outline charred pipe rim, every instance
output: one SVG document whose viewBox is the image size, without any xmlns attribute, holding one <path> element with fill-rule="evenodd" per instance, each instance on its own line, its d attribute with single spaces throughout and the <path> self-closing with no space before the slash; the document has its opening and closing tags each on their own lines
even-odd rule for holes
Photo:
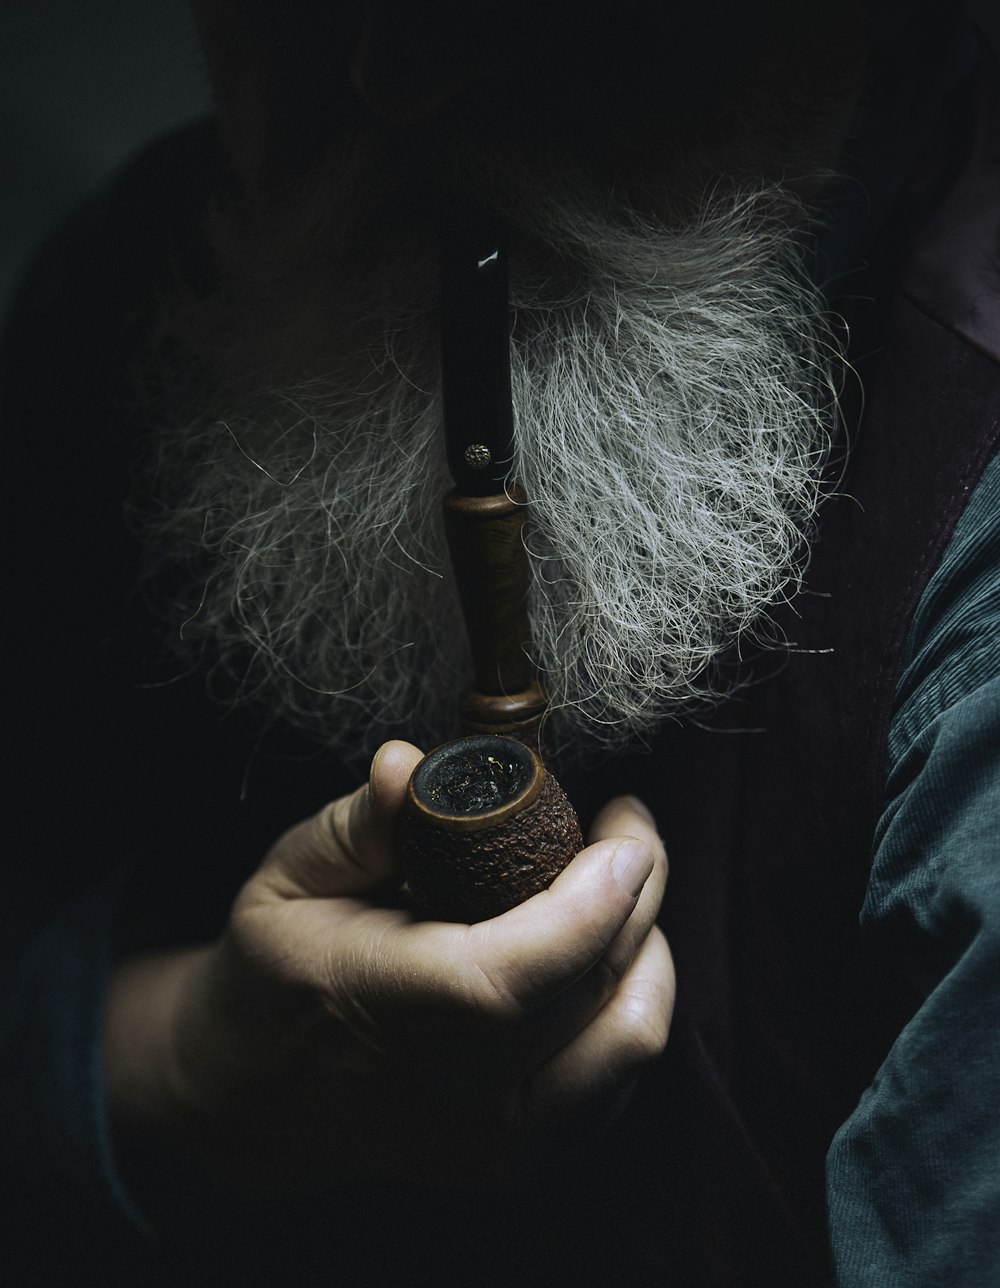
<svg viewBox="0 0 1000 1288">
<path fill-rule="evenodd" d="M 477 734 L 447 743 L 430 752 L 414 769 L 407 787 L 408 804 L 426 823 L 452 831 L 472 833 L 495 827 L 533 803 L 540 793 L 545 782 L 546 772 L 537 754 L 515 739 L 493 734 Z M 483 809 L 459 811 L 450 805 L 449 798 L 455 796 L 454 781 L 464 773 L 489 772 L 490 762 L 502 763 L 509 775 L 508 794 L 498 803 Z"/>
</svg>

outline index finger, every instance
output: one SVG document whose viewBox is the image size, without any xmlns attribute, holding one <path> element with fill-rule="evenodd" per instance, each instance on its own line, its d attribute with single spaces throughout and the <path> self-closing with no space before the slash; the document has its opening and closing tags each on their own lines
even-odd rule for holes
<svg viewBox="0 0 1000 1288">
<path fill-rule="evenodd" d="M 654 817 L 646 805 L 636 796 L 628 795 L 613 798 L 601 809 L 590 828 L 589 838 L 592 843 L 611 837 L 630 835 L 649 842 L 652 846 L 662 849 L 662 843 Z"/>
</svg>

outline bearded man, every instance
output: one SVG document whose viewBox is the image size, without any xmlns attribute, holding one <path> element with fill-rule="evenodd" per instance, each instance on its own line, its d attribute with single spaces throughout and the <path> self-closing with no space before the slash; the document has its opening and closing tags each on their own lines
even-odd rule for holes
<svg viewBox="0 0 1000 1288">
<path fill-rule="evenodd" d="M 147 151 L 48 248 L 22 294 L 8 348 L 5 406 L 13 531 L 13 714 L 22 764 L 4 916 L 9 1257 L 21 1282 L 65 1281 L 90 1259 L 106 1282 L 372 1284 L 982 1285 L 998 1276 L 1000 904 L 992 864 L 1000 802 L 996 402 L 1000 389 L 995 53 L 962 11 L 900 5 L 624 6 L 403 4 L 225 6 L 208 0 L 198 9 L 219 115 Z M 448 481 L 440 424 L 440 209 L 456 200 L 490 211 L 510 236 L 514 442 L 509 474 L 526 495 L 533 660 L 550 695 L 549 738 L 590 840 L 548 890 L 498 918 L 467 927 L 416 916 L 401 885 L 393 832 L 407 777 L 425 748 L 451 735 L 469 665 L 438 512 Z"/>
</svg>

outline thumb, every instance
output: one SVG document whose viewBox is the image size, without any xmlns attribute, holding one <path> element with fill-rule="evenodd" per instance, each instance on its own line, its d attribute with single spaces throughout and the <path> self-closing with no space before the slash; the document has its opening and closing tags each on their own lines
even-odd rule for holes
<svg viewBox="0 0 1000 1288">
<path fill-rule="evenodd" d="M 394 821 L 404 799 L 408 778 L 424 754 L 413 745 L 402 741 L 389 741 L 381 746 L 372 761 L 368 783 L 349 795 L 339 798 L 283 835 L 268 854 L 257 878 L 271 893 L 284 899 L 360 895 L 399 876 L 393 841 Z"/>
</svg>

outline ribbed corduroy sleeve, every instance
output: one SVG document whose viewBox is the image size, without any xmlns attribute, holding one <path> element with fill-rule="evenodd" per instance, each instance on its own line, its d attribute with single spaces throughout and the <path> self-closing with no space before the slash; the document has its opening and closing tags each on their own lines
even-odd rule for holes
<svg viewBox="0 0 1000 1288">
<path fill-rule="evenodd" d="M 846 1288 L 978 1288 L 1000 1282 L 1000 463 L 994 460 L 970 501 L 916 614 L 890 736 L 886 800 L 862 922 L 868 933 L 899 962 L 914 1009 L 872 1085 L 833 1142 L 828 1161 L 830 1228 L 839 1281 Z"/>
</svg>

